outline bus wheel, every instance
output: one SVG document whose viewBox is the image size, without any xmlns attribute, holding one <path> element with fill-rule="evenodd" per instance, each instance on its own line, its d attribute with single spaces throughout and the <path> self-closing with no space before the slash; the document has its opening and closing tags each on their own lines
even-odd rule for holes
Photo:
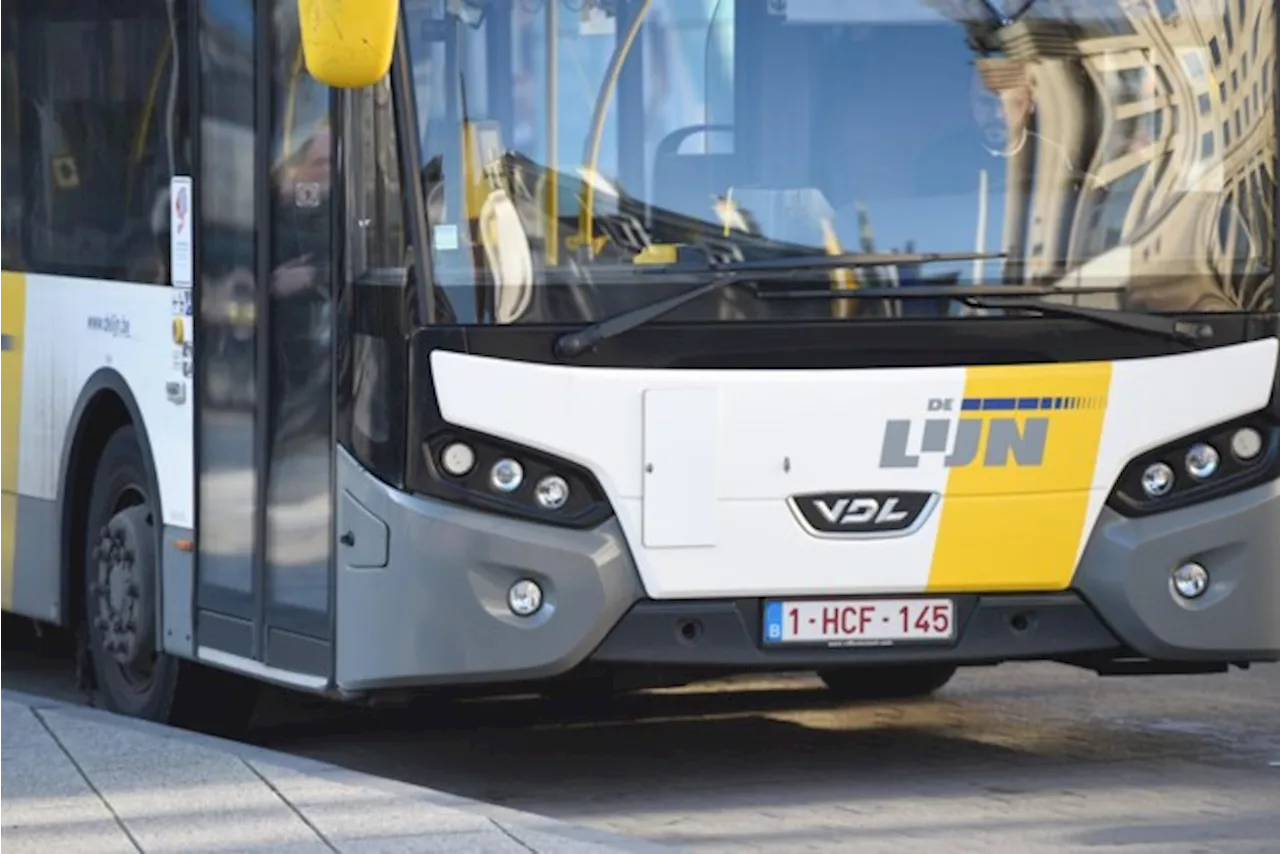
<svg viewBox="0 0 1280 854">
<path fill-rule="evenodd" d="M 111 711 L 150 720 L 208 729 L 237 728 L 247 723 L 256 699 L 256 686 L 246 680 L 185 662 L 159 651 L 156 622 L 159 567 L 157 520 L 150 497 L 142 454 L 133 426 L 123 426 L 112 435 L 103 449 L 90 493 L 85 541 L 85 635 L 93 666 L 96 704 Z"/>
<path fill-rule="evenodd" d="M 819 671 L 819 676 L 831 692 L 842 699 L 859 700 L 876 700 L 899 699 L 928 696 L 946 685 L 958 670 L 955 665 L 925 665 L 878 666 Z"/>
</svg>

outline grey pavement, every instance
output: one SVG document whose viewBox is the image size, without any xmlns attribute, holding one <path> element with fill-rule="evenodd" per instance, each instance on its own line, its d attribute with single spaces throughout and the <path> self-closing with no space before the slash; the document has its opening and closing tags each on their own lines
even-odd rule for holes
<svg viewBox="0 0 1280 854">
<path fill-rule="evenodd" d="M 422 713 L 339 710 L 311 726 L 304 715 L 258 729 L 256 741 L 280 750 L 705 854 L 870 854 L 933 851 L 963 854 L 1280 854 L 1280 665 L 1227 674 L 1107 679 L 1060 665 L 1022 664 L 965 670 L 934 699 L 888 703 L 844 703 L 827 696 L 811 677 L 734 680 L 626 699 L 608 713 L 549 708 L 537 703 L 476 704 L 423 719 Z M 483 773 L 475 771 L 476 756 L 486 756 Z"/>
<path fill-rule="evenodd" d="M 662 852 L 674 849 L 487 804 L 318 762 L 12 691 L 3 691 L 0 760 L 0 832 L 6 854 L 89 854 L 274 852 L 278 854 L 407 854 L 492 852 L 496 854 L 605 854 L 609 852 Z"/>
</svg>

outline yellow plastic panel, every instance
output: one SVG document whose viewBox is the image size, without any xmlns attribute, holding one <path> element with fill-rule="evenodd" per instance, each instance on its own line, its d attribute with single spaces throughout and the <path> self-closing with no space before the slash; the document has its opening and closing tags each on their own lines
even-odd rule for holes
<svg viewBox="0 0 1280 854">
<path fill-rule="evenodd" d="M 306 68 L 315 79 L 327 85 L 340 88 L 359 88 L 374 84 L 383 78 L 389 70 L 394 44 L 398 12 L 398 0 L 298 0 L 299 20 Z"/>
</svg>

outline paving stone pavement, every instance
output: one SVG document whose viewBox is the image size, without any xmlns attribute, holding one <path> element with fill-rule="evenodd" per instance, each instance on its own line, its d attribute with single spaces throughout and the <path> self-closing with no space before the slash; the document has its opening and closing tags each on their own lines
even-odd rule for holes
<svg viewBox="0 0 1280 854">
<path fill-rule="evenodd" d="M 629 699 L 612 710 L 530 702 L 416 706 L 398 713 L 303 702 L 291 695 L 265 704 L 251 740 L 290 757 L 235 747 L 287 797 L 316 816 L 315 825 L 340 851 L 589 851 L 607 841 L 558 833 L 559 824 L 529 824 L 529 812 L 566 822 L 577 835 L 583 827 L 696 852 L 865 854 L 944 851 L 953 854 L 1280 854 L 1280 665 L 1221 675 L 1108 679 L 1058 665 L 1023 664 L 966 670 L 934 700 L 852 705 L 832 700 L 811 678 L 739 680 Z M 5 685 L 75 699 L 71 675 L 5 650 Z M 395 835 L 398 821 L 412 829 L 460 803 L 464 811 L 493 818 L 530 848 L 508 846 L 483 824 L 461 824 L 425 843 Z M 301 756 L 435 791 L 387 789 L 398 784 L 361 777 L 349 782 L 331 768 L 316 781 Z M 115 820 L 90 797 L 65 809 L 71 825 Z M 9 729 L 5 727 L 5 838 L 10 841 Z M 415 812 L 394 797 L 365 806 L 368 787 L 432 808 Z M 281 830 L 277 850 L 316 850 L 306 836 L 296 849 Z M 175 822 L 148 825 L 144 814 L 135 823 L 158 838 Z M 53 837 L 37 851 L 77 850 Z M 229 834 L 222 848 L 195 851 L 234 850 L 240 837 Z M 524 811 L 513 814 L 475 800 Z"/>
<path fill-rule="evenodd" d="M 497 807 L 300 758 L 4 690 L 0 741 L 0 828 L 5 854 L 127 854 L 265 852 L 292 854 L 584 854 L 669 851 L 673 849 Z"/>
<path fill-rule="evenodd" d="M 432 721 L 365 714 L 308 728 L 292 723 L 262 737 L 271 747 L 696 852 L 867 854 L 914 852 L 1045 854 L 1280 854 L 1280 665 L 1209 676 L 1106 679 L 1059 665 L 1027 664 L 967 670 L 931 701 L 846 705 L 828 700 L 818 688 L 771 692 L 780 682 L 726 684 L 724 691 L 637 699 L 599 721 L 533 706 L 486 712 L 474 709 Z M 483 756 L 485 774 L 474 771 Z"/>
</svg>

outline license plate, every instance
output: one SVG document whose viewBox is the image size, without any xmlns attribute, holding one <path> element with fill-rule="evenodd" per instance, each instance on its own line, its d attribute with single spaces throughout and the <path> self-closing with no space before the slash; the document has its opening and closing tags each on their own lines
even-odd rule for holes
<svg viewBox="0 0 1280 854">
<path fill-rule="evenodd" d="M 835 599 L 823 600 L 770 601 L 765 603 L 764 638 L 767 644 L 821 644 L 835 646 L 886 646 L 901 642 L 951 642 L 955 636 L 955 608 L 951 599 Z"/>
</svg>

